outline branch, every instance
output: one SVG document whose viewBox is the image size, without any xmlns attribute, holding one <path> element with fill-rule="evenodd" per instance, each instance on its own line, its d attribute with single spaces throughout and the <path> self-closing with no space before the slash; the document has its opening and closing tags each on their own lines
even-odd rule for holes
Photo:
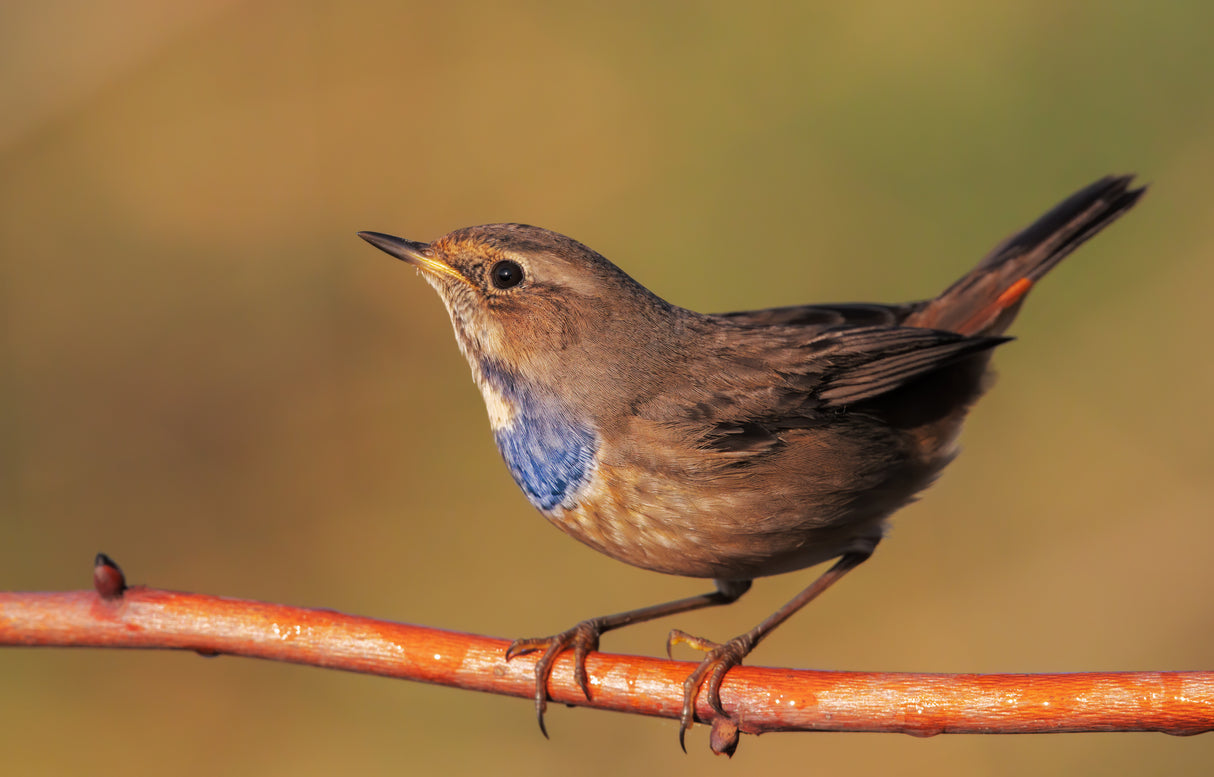
<svg viewBox="0 0 1214 777">
<path fill-rule="evenodd" d="M 730 751 L 739 731 L 756 734 L 772 731 L 899 732 L 922 736 L 944 733 L 1042 733 L 1154 731 L 1185 736 L 1214 730 L 1214 672 L 1135 672 L 1055 674 L 937 674 L 793 670 L 747 667 L 733 668 L 722 688 L 722 702 L 736 717 L 738 726 L 717 717 L 701 697 L 696 718 L 714 723 L 713 749 Z M 205 655 L 229 654 L 352 671 L 529 698 L 534 690 L 534 659 L 528 656 L 505 662 L 506 640 L 357 617 L 334 612 L 126 585 L 119 569 L 101 555 L 95 568 L 95 591 L 49 592 L 0 592 L 0 645 L 194 650 Z M 695 664 L 634 656 L 592 653 L 587 661 L 593 699 L 586 700 L 574 682 L 572 657 L 559 658 L 548 687 L 554 702 L 678 719 L 680 713 L 683 681 Z"/>
</svg>

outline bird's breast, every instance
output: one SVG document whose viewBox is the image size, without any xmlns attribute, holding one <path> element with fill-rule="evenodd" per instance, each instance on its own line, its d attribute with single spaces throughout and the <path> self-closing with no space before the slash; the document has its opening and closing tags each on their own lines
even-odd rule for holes
<svg viewBox="0 0 1214 777">
<path fill-rule="evenodd" d="M 493 363 L 486 361 L 480 365 L 478 379 L 487 407 L 497 446 L 513 478 L 533 505 L 547 515 L 558 509 L 570 509 L 576 506 L 578 497 L 592 478 L 597 465 L 599 445 L 598 436 L 590 422 L 581 418 L 552 392 L 533 385 Z"/>
</svg>

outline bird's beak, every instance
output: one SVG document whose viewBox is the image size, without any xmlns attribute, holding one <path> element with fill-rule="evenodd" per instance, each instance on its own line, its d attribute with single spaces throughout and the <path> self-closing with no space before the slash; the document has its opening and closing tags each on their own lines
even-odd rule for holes
<svg viewBox="0 0 1214 777">
<path fill-rule="evenodd" d="M 357 235 L 372 245 L 389 254 L 433 274 L 447 276 L 471 286 L 471 282 L 460 272 L 448 264 L 429 255 L 430 244 L 411 241 L 382 233 L 361 230 Z"/>
</svg>

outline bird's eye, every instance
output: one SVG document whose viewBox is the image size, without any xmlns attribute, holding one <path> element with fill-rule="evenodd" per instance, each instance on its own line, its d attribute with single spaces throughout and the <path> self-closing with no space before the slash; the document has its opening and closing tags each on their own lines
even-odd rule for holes
<svg viewBox="0 0 1214 777">
<path fill-rule="evenodd" d="M 493 285 L 499 289 L 507 289 L 518 285 L 524 279 L 524 272 L 520 265 L 512 261 L 502 260 L 493 265 L 490 272 Z"/>
</svg>

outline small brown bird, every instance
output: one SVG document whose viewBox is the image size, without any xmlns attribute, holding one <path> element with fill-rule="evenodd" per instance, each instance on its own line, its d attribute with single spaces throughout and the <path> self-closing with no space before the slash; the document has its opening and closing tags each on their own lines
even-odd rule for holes
<svg viewBox="0 0 1214 777">
<path fill-rule="evenodd" d="M 1133 206 L 1145 189 L 1130 189 L 1131 177 L 1107 177 L 1089 185 L 995 248 L 979 265 L 934 299 L 899 305 L 830 303 L 705 316 L 663 301 L 593 250 L 563 235 L 516 223 L 463 228 L 427 245 L 373 232 L 359 233 L 367 242 L 417 267 L 442 298 L 487 407 L 497 444 L 513 477 L 535 507 L 563 531 L 613 558 L 653 571 L 715 580 L 716 591 L 586 621 L 551 637 L 516 640 L 506 658 L 542 649 L 536 669 L 535 703 L 542 731 L 548 681 L 556 656 L 571 647 L 581 690 L 591 697 L 584 661 L 606 630 L 735 600 L 757 579 L 838 559 L 822 576 L 755 628 L 720 645 L 674 630 L 666 644 L 687 643 L 708 653 L 685 684 L 679 743 L 694 720 L 696 698 L 703 687 L 713 711 L 725 717 L 719 694 L 722 679 L 774 628 L 871 555 L 883 535 L 888 517 L 931 483 L 956 453 L 955 440 L 969 408 L 987 386 L 991 349 L 1010 339 L 1002 336 L 1032 286 L 1066 256 Z"/>
</svg>

